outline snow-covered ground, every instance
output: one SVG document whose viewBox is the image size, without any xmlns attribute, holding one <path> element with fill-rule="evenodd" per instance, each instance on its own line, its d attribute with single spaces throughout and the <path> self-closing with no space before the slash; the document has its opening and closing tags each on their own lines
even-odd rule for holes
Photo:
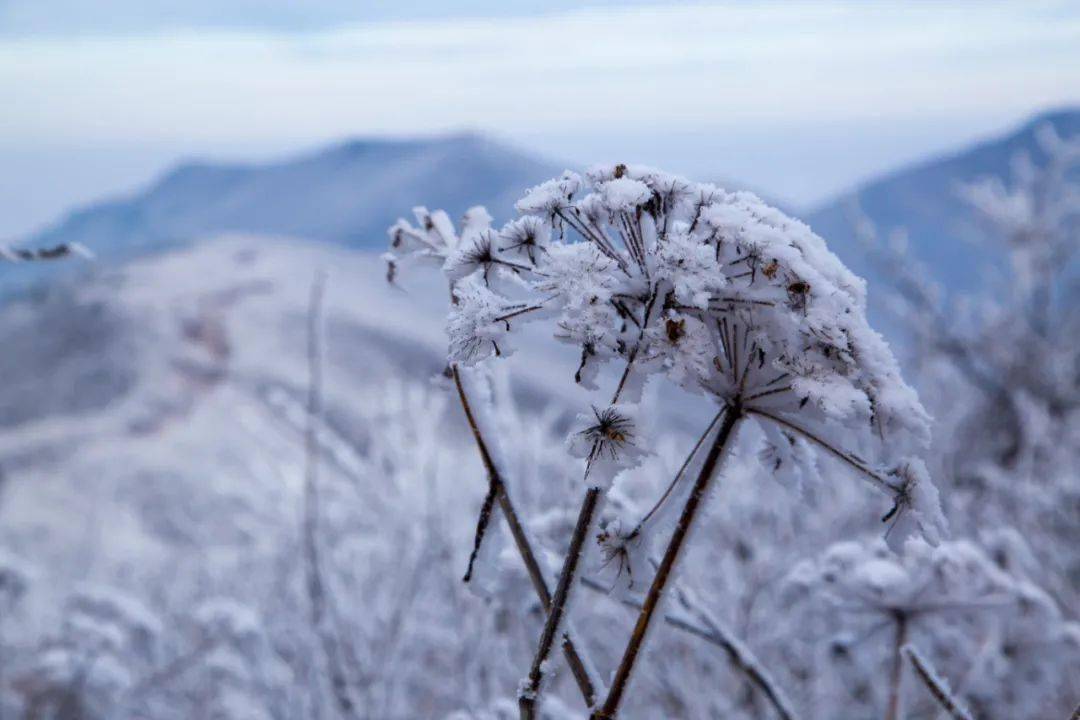
<svg viewBox="0 0 1080 720">
<path fill-rule="evenodd" d="M 0 712 L 28 717 L 417 718 L 514 718 L 514 692 L 529 663 L 543 616 L 500 522 L 487 542 L 493 556 L 471 588 L 461 582 L 487 482 L 444 370 L 447 285 L 439 274 L 412 271 L 391 287 L 378 254 L 285 238 L 219 236 L 60 284 L 0 308 L 4 389 L 0 396 Z M 1040 590 L 1046 576 L 1018 532 L 954 520 L 959 542 L 892 557 L 879 544 L 884 500 L 825 457 L 818 466 L 825 481 L 794 491 L 764 474 L 751 431 L 713 493 L 671 612 L 678 623 L 656 632 L 623 718 L 774 717 L 778 703 L 806 720 L 874 718 L 885 704 L 893 641 L 874 594 L 900 597 L 932 566 L 971 579 L 964 587 L 926 584 L 946 613 L 912 623 L 906 638 L 988 720 L 1040 720 L 1070 704 L 1080 641 L 1067 584 Z M 543 551 L 551 584 L 575 515 L 580 469 L 563 451 L 565 429 L 584 401 L 572 380 L 578 353 L 526 333 L 495 383 L 495 420 L 506 441 L 511 489 Z M 656 454 L 620 484 L 626 502 L 649 503 L 678 466 L 709 410 L 682 393 L 646 388 L 645 403 L 655 410 Z M 309 297 L 318 276 L 325 275 L 323 400 L 316 504 L 305 491 Z M 599 668 L 615 667 L 633 614 L 616 597 L 590 590 L 575 606 L 577 632 Z M 543 709 L 549 718 L 584 716 L 572 677 L 558 671 Z M 831 589 L 828 564 L 814 575 L 820 558 L 857 567 L 836 605 L 820 605 L 827 592 L 805 593 L 816 581 Z M 908 678 L 908 720 L 935 718 L 934 702 Z M 310 570 L 319 567 L 324 614 L 313 619 Z M 588 578 L 612 587 L 613 566 L 589 566 Z M 769 679 L 789 700 L 771 701 L 751 671 Z M 320 558 L 313 565 L 304 544 L 313 518 Z M 850 615 L 843 593 L 859 598 L 874 612 Z"/>
</svg>

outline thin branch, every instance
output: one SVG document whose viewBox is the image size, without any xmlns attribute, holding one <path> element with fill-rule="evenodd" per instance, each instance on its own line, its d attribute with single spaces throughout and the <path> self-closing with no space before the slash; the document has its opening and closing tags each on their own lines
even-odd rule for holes
<svg viewBox="0 0 1080 720">
<path fill-rule="evenodd" d="M 637 536 L 644 526 L 666 501 L 685 473 L 688 467 L 709 434 L 723 415 L 724 409 L 718 412 L 697 441 L 687 456 L 673 479 L 657 502 L 643 517 L 629 537 Z"/>
<path fill-rule="evenodd" d="M 855 469 L 877 488 L 893 496 L 898 492 L 899 488 L 895 487 L 886 479 L 849 453 L 837 448 L 815 434 L 783 418 L 761 409 L 753 407 L 747 407 L 745 412 L 768 419 L 790 430 L 811 441 Z"/>
<path fill-rule="evenodd" d="M 574 588 L 578 568 L 584 554 L 585 542 L 590 535 L 598 509 L 602 504 L 604 494 L 601 488 L 591 486 L 585 495 L 551 604 L 526 683 L 519 691 L 519 708 L 522 720 L 534 720 L 537 716 L 537 708 L 542 685 L 545 675 L 545 667 L 555 639 L 564 623 L 571 594 Z"/>
<path fill-rule="evenodd" d="M 494 318 L 493 322 L 504 322 L 510 319 L 532 312 L 543 309 L 545 305 L 533 305 L 510 311 L 503 315 Z"/>
<path fill-rule="evenodd" d="M 889 689 L 885 720 L 901 720 L 902 683 L 903 679 L 903 647 L 907 644 L 908 624 L 908 618 L 902 613 L 895 613 L 895 631 L 893 653 L 893 666 L 890 674 Z"/>
<path fill-rule="evenodd" d="M 323 573 L 318 541 L 318 517 L 319 513 L 318 476 L 319 443 L 318 432 L 322 411 L 322 306 L 326 277 L 320 270 L 316 275 L 311 287 L 307 333 L 307 348 L 309 376 L 307 406 L 307 425 L 305 433 L 305 467 L 303 533 L 305 584 L 310 606 L 310 622 L 323 650 L 335 701 L 342 715 L 356 719 L 355 705 L 350 696 L 349 685 L 341 660 L 336 631 L 327 627 L 327 617 L 330 613 L 326 582 Z"/>
<path fill-rule="evenodd" d="M 461 404 L 492 486 L 497 488 L 496 497 L 535 591 L 545 612 L 549 612 L 551 605 L 551 595 L 536 555 L 507 491 L 502 477 L 495 464 L 475 418 L 456 363 L 450 367 Z M 592 707 L 596 700 L 596 685 L 569 634 L 564 632 L 562 642 L 563 652 L 587 706 Z"/>
<path fill-rule="evenodd" d="M 489 478 L 489 487 L 482 504 L 478 518 L 474 538 L 474 545 L 469 557 L 467 569 L 462 582 L 470 582 L 473 573 L 475 562 L 479 554 L 486 531 L 490 523 L 490 517 L 496 498 L 499 493 L 499 487 Z"/>
<path fill-rule="evenodd" d="M 953 720 L 973 720 L 973 716 L 960 703 L 958 699 L 954 697 L 950 690 L 939 677 L 935 670 L 930 664 L 911 644 L 904 646 L 903 651 L 911 663 L 917 675 L 927 688 L 931 695 L 948 715 Z"/>
<path fill-rule="evenodd" d="M 773 395 L 790 391 L 794 388 L 789 385 L 783 387 L 760 391 L 747 397 L 747 402 L 749 402 Z"/>
<path fill-rule="evenodd" d="M 685 505 L 644 601 L 633 631 L 613 679 L 612 684 L 602 708 L 593 713 L 592 720 L 612 720 L 616 717 L 636 663 L 668 582 L 672 579 L 684 543 L 688 536 L 701 505 L 706 497 L 714 474 L 726 454 L 743 411 L 737 399 L 728 409 Z"/>
<path fill-rule="evenodd" d="M 691 597 L 689 591 L 677 584 L 674 588 L 675 597 L 680 606 L 704 625 L 716 640 L 717 644 L 724 649 L 735 668 L 744 674 L 749 682 L 758 688 L 772 705 L 781 720 L 794 720 L 795 716 L 790 706 L 790 702 L 774 681 L 766 672 L 761 664 L 745 646 L 734 638 L 709 612 Z"/>
</svg>

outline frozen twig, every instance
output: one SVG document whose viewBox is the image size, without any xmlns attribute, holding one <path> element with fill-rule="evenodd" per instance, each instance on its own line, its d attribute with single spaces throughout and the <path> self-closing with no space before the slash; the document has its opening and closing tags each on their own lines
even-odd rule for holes
<svg viewBox="0 0 1080 720">
<path fill-rule="evenodd" d="M 730 443 L 742 414 L 741 405 L 737 399 L 734 404 L 729 406 L 723 420 L 689 496 L 645 598 L 636 623 L 619 665 L 615 672 L 610 690 L 602 706 L 592 716 L 594 720 L 611 719 L 616 717 L 624 694 L 629 684 L 634 667 L 668 583 L 672 578 L 684 544 L 689 534 L 701 505 L 706 498 L 713 476 L 729 449 Z"/>
<path fill-rule="evenodd" d="M 491 455 L 490 451 L 477 423 L 459 370 L 456 365 L 451 365 L 451 371 L 463 410 L 473 435 L 484 466 L 488 474 L 490 486 L 493 490 L 536 593 L 545 612 L 550 611 L 552 599 L 543 572 L 516 510 L 506 490 L 505 483 Z M 562 637 L 562 648 L 565 656 L 587 706 L 592 707 L 596 700 L 596 683 L 590 678 L 588 667 L 581 657 L 575 644 L 568 634 L 564 633 Z M 490 512 L 486 521 L 482 516 L 477 528 L 476 553 L 485 531 L 487 522 L 490 518 Z"/>
<path fill-rule="evenodd" d="M 791 708 L 790 701 L 747 647 L 738 640 L 680 586 L 675 587 L 675 598 L 683 613 L 665 612 L 664 619 L 667 624 L 717 647 L 724 651 L 735 668 L 767 698 L 781 720 L 797 720 L 797 716 Z M 590 578 L 583 578 L 582 585 L 600 594 L 609 595 L 609 590 L 605 585 Z M 620 602 L 629 607 L 639 610 L 643 607 L 640 600 L 624 597 Z"/>
<path fill-rule="evenodd" d="M 693 617 L 707 629 L 711 637 L 716 638 L 716 643 L 725 650 L 732 664 L 746 676 L 747 680 L 759 689 L 773 707 L 781 720 L 795 720 L 796 715 L 792 709 L 790 701 L 758 659 L 694 597 L 689 590 L 680 585 L 675 585 L 674 589 L 676 601 L 682 610 Z"/>
<path fill-rule="evenodd" d="M 917 675 L 927 688 L 930 693 L 952 720 L 973 720 L 973 717 L 968 710 L 961 705 L 958 699 L 954 697 L 950 689 L 943 679 L 938 675 L 927 659 L 922 656 L 914 646 L 908 644 L 903 647 L 903 652 L 910 661 Z"/>
<path fill-rule="evenodd" d="M 544 675 L 544 668 L 557 635 L 565 623 L 570 597 L 583 555 L 586 540 L 590 535 L 597 509 L 602 501 L 602 490 L 594 487 L 588 489 L 578 516 L 562 570 L 527 680 L 519 693 L 519 707 L 522 720 L 533 720 L 536 716 L 536 707 Z"/>
<path fill-rule="evenodd" d="M 336 630 L 328 626 L 328 617 L 331 613 L 321 561 L 318 539 L 319 498 L 318 494 L 319 424 L 322 412 L 322 304 L 326 280 L 324 272 L 318 272 L 311 287 L 307 327 L 307 352 L 309 376 L 307 406 L 307 425 L 305 433 L 305 463 L 304 506 L 302 535 L 306 590 L 310 606 L 310 620 L 313 630 L 321 645 L 325 658 L 334 699 L 341 714 L 352 719 L 357 717 L 355 705 L 350 695 L 349 686 L 340 653 Z"/>
<path fill-rule="evenodd" d="M 902 706 L 903 658 L 903 649 L 907 642 L 908 626 L 908 617 L 903 613 L 898 611 L 895 615 L 895 630 L 893 652 L 893 663 L 890 675 L 888 696 L 885 720 L 901 720 Z"/>
</svg>

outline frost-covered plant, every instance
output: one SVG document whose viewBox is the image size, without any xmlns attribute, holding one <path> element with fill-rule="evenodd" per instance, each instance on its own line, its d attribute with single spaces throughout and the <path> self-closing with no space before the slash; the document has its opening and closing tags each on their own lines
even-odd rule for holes
<svg viewBox="0 0 1080 720">
<path fill-rule="evenodd" d="M 929 419 L 912 390 L 904 383 L 888 346 L 865 320 L 865 288 L 807 227 L 745 193 L 731 193 L 644 167 L 618 165 L 593 168 L 585 177 L 570 172 L 533 188 L 517 203 L 520 217 L 496 231 L 483 208 L 469 210 L 458 233 L 445 213 L 416 209 L 419 227 L 401 221 L 390 229 L 389 277 L 404 259 L 439 262 L 451 283 L 452 307 L 448 323 L 451 362 L 468 364 L 511 353 L 514 330 L 525 322 L 547 321 L 553 335 L 581 352 L 575 380 L 587 389 L 596 389 L 600 366 L 615 360 L 620 365 L 611 397 L 584 414 L 568 440 L 571 451 L 585 459 L 585 494 L 534 661 L 519 694 L 522 717 L 533 717 L 555 640 L 561 636 L 588 539 L 599 534 L 605 554 L 633 554 L 632 531 L 595 527 L 615 475 L 638 464 L 649 448 L 637 405 L 644 382 L 654 375 L 720 406 L 689 459 L 673 483 L 691 487 L 664 494 L 657 507 L 677 496 L 685 502 L 645 597 L 637 622 L 597 718 L 616 716 L 647 634 L 712 481 L 732 447 L 739 424 L 748 418 L 767 429 L 770 461 L 779 469 L 805 458 L 808 445 L 819 448 L 892 497 L 890 535 L 903 536 L 897 525 L 917 526 L 935 543 L 945 531 L 936 491 L 916 453 L 927 444 Z M 633 529 L 644 531 L 652 512 Z"/>
<path fill-rule="evenodd" d="M 833 705 L 844 695 L 873 713 L 882 704 L 889 720 L 904 717 L 904 646 L 911 642 L 946 666 L 957 669 L 955 694 L 966 697 L 980 717 L 1034 717 L 1041 708 L 1040 699 L 1060 692 L 1069 667 L 1077 662 L 1076 624 L 1067 622 L 1051 598 L 1035 585 L 1004 570 L 974 542 L 953 540 L 933 547 L 913 537 L 898 555 L 880 541 L 837 543 L 819 559 L 802 562 L 790 575 L 787 592 L 794 607 L 805 613 L 804 627 L 822 627 L 830 634 L 826 654 L 837 672 L 825 702 Z"/>
<path fill-rule="evenodd" d="M 1076 469 L 1080 460 L 1080 345 L 1075 341 L 1080 329 L 1080 289 L 1077 258 L 1080 247 L 1080 135 L 1063 136 L 1049 123 L 1037 129 L 1032 149 L 1015 157 L 1010 178 L 986 177 L 958 186 L 957 191 L 971 209 L 972 222 L 986 232 L 967 272 L 987 278 L 973 296 L 950 297 L 930 281 L 935 274 L 907 254 L 901 232 L 892 243 L 876 243 L 873 228 L 863 221 L 858 229 L 897 290 L 891 306 L 912 336 L 912 366 L 921 369 L 920 384 L 944 400 L 936 408 L 940 459 L 934 470 L 949 481 L 951 509 L 960 533 L 974 534 L 987 527 L 1014 526 L 1026 536 L 1037 562 L 1038 582 L 1069 606 L 1080 604 L 1080 552 L 1075 537 L 1075 509 L 1080 501 Z M 977 258 L 1003 258 L 1006 262 L 983 268 Z"/>
<path fill-rule="evenodd" d="M 0 547 L 0 621 L 9 615 L 27 592 L 31 580 L 32 570 L 24 561 Z"/>
<path fill-rule="evenodd" d="M 903 647 L 903 652 L 912 665 L 913 669 L 935 700 L 949 716 L 953 720 L 973 720 L 969 711 L 954 697 L 947 681 L 941 677 L 926 658 L 913 646 L 909 644 Z"/>
<path fill-rule="evenodd" d="M 110 588 L 87 588 L 75 592 L 68 600 L 58 634 L 39 648 L 16 682 L 23 696 L 29 717 L 110 717 L 117 701 L 132 685 L 144 668 L 153 666 L 159 655 L 159 640 L 163 630 L 159 619 L 134 598 Z"/>
</svg>

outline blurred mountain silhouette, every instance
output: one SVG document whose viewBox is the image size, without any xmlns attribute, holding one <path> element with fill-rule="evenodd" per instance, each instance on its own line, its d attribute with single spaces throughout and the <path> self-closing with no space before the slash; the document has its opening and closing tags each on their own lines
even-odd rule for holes
<svg viewBox="0 0 1080 720">
<path fill-rule="evenodd" d="M 272 164 L 231 164 L 191 163 L 177 167 L 140 194 L 79 209 L 27 241 L 30 246 L 43 246 L 79 241 L 104 261 L 117 261 L 173 247 L 218 234 L 235 232 L 323 241 L 360 249 L 380 249 L 386 241 L 386 228 L 418 203 L 447 210 L 454 218 L 476 203 L 486 205 L 499 223 L 508 218 L 522 190 L 561 171 L 563 167 L 477 134 L 462 134 L 428 139 L 351 141 Z M 1049 123 L 1064 137 L 1080 132 L 1080 108 L 1040 114 L 1013 132 L 944 157 L 932 159 L 865 184 L 817 208 L 800 213 L 846 263 L 874 284 L 882 279 L 856 238 L 850 217 L 856 205 L 884 234 L 903 227 L 908 233 L 912 254 L 930 267 L 934 278 L 953 291 L 970 292 L 982 284 L 985 268 L 999 266 L 1004 256 L 990 246 L 979 248 L 983 234 L 956 191 L 960 184 L 988 175 L 1009 178 L 1011 162 L 1023 151 L 1038 157 L 1037 128 Z M 9 293 L 53 273 L 66 271 L 60 267 L 38 265 L 4 269 L 0 287 Z"/>
<path fill-rule="evenodd" d="M 873 283 L 882 279 L 882 273 L 868 259 L 856 236 L 852 223 L 852 210 L 856 207 L 872 221 L 882 237 L 897 229 L 906 230 L 911 254 L 928 266 L 934 279 L 951 292 L 974 292 L 984 283 L 986 270 L 998 267 L 1005 259 L 998 246 L 986 242 L 985 231 L 973 217 L 969 207 L 960 197 L 957 189 L 964 183 L 988 176 L 997 176 L 1007 183 L 1011 180 L 1011 165 L 1020 154 L 1027 153 L 1039 163 L 1044 155 L 1035 136 L 1041 126 L 1051 125 L 1062 138 L 1080 134 L 1080 108 L 1069 108 L 1043 113 L 1031 119 L 1014 131 L 961 150 L 953 154 L 928 160 L 867 183 L 802 215 L 806 221 L 853 270 Z"/>
</svg>

